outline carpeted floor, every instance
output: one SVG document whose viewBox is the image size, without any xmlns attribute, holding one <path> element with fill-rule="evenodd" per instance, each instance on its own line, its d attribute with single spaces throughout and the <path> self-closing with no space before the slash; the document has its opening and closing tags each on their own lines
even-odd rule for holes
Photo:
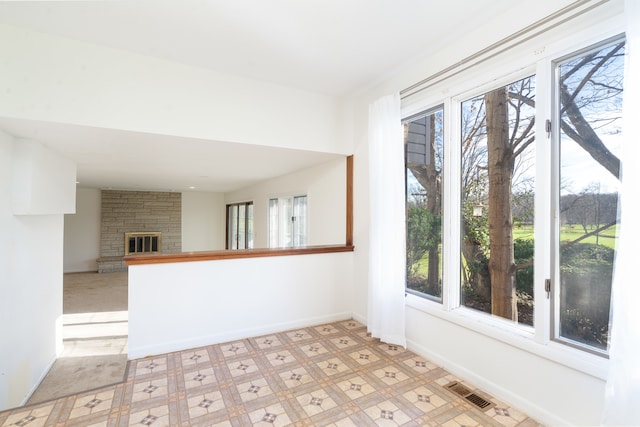
<svg viewBox="0 0 640 427">
<path fill-rule="evenodd" d="M 413 353 L 400 347 L 384 344 L 368 335 L 364 326 L 353 320 L 334 323 L 130 361 L 127 378 L 124 383 L 39 404 L 0 413 L 0 426 L 125 426 L 129 425 L 172 426 L 436 426 L 535 426 L 539 424 L 508 404 L 496 400 Z M 475 403 L 478 399 L 489 405 L 481 409 Z M 455 388 L 448 388 L 453 382 L 459 382 Z"/>
<path fill-rule="evenodd" d="M 127 365 L 128 307 L 127 272 L 98 274 L 94 273 L 73 273 L 64 275 L 63 310 L 63 338 L 64 350 L 27 403 L 34 404 L 105 386 L 123 382 Z"/>
</svg>

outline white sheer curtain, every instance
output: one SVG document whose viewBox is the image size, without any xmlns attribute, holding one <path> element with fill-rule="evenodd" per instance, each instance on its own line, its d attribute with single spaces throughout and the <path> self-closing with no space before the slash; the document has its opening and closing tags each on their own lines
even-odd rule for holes
<svg viewBox="0 0 640 427">
<path fill-rule="evenodd" d="M 369 244 L 368 329 L 374 337 L 379 338 L 384 342 L 406 347 L 405 328 L 405 266 L 406 262 L 405 245 L 404 151 L 403 144 L 399 94 L 393 94 L 380 99 L 369 106 L 369 193 L 370 201 Z"/>
<path fill-rule="evenodd" d="M 640 127 L 637 120 L 640 115 L 640 3 L 636 0 L 625 0 L 625 9 L 627 36 L 624 85 L 624 138 L 622 172 L 621 209 L 621 232 L 618 244 L 612 289 L 612 315 L 610 357 L 610 368 L 606 386 L 605 403 L 603 418 L 603 425 L 611 426 L 630 425 L 640 425 L 640 333 L 640 287 L 637 267 L 640 244 L 640 230 L 637 213 L 640 206 L 640 194 L 637 189 L 640 178 Z"/>
</svg>

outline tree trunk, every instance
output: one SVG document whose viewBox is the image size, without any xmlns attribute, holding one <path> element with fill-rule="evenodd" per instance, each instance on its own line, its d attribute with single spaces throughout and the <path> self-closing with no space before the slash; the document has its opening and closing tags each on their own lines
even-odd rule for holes
<svg viewBox="0 0 640 427">
<path fill-rule="evenodd" d="M 508 107 L 507 91 L 505 87 L 485 94 L 488 155 L 488 169 L 489 187 L 488 210 L 490 250 L 489 269 L 491 281 L 491 288 L 492 314 L 517 321 L 517 304 L 515 284 L 515 261 L 514 257 L 512 207 L 512 178 L 514 166 L 513 151 L 509 138 Z"/>
</svg>

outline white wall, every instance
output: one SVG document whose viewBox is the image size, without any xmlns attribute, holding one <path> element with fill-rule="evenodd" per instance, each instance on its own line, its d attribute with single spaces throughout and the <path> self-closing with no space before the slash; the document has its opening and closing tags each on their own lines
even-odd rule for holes
<svg viewBox="0 0 640 427">
<path fill-rule="evenodd" d="M 406 309 L 406 332 L 409 348 L 443 365 L 453 373 L 499 398 L 511 402 L 535 418 L 550 425 L 599 425 L 602 413 L 607 362 L 599 358 L 598 363 L 591 364 L 591 357 L 565 358 L 550 345 L 515 336 L 509 339 L 494 339 L 499 328 L 494 327 L 481 330 L 472 322 L 455 322 L 453 313 L 441 309 L 439 314 L 426 309 L 419 304 L 409 304 Z M 351 105 L 354 126 L 355 192 L 355 218 L 354 239 L 359 250 L 354 253 L 354 297 L 350 300 L 357 318 L 367 319 L 368 241 L 368 185 L 369 181 L 367 135 L 367 117 L 369 104 L 380 97 L 403 89 L 443 69 L 530 24 L 568 3 L 551 0 L 537 1 L 534 9 L 526 2 L 521 3 L 521 13 L 512 13 L 465 35 L 461 35 L 446 49 L 402 69 L 392 78 L 348 101 L 347 106 Z M 610 17 L 619 17 L 621 1 L 612 0 L 599 11 L 582 17 L 582 28 L 593 37 L 597 37 L 596 24 L 606 22 Z M 441 99 L 449 95 L 455 95 L 457 88 L 445 88 L 441 85 L 408 101 L 418 104 L 425 99 Z M 550 46 L 532 40 L 524 45 L 523 55 L 534 57 Z M 514 71 L 514 62 L 503 61 L 491 64 L 495 78 Z M 487 83 L 485 74 L 471 71 L 465 85 Z M 571 28 L 557 43 L 575 43 L 578 34 Z"/>
<path fill-rule="evenodd" d="M 136 358 L 282 331 L 327 322 L 351 318 L 347 300 L 343 296 L 344 289 L 350 286 L 353 279 L 351 266 L 353 253 L 340 253 L 161 264 L 129 266 L 129 335 L 128 342 L 129 358 Z"/>
<path fill-rule="evenodd" d="M 220 193 L 190 192 L 182 192 L 182 252 L 220 250 L 224 249 L 225 243 L 225 209 L 224 194 Z"/>
<path fill-rule="evenodd" d="M 100 255 L 100 235 L 101 193 L 100 189 L 78 188 L 76 192 L 76 214 L 67 214 L 64 218 L 64 273 L 97 271 L 97 260 Z"/>
<path fill-rule="evenodd" d="M 14 145 L 12 162 L 13 204 L 12 209 L 14 214 L 21 215 L 37 215 L 75 212 L 75 193 L 76 165 L 71 160 L 60 156 L 50 149 L 35 141 L 21 139 L 15 141 Z"/>
<path fill-rule="evenodd" d="M 39 215 L 14 215 L 12 211 L 13 189 L 19 188 L 12 173 L 12 166 L 15 159 L 16 145 L 21 143 L 0 131 L 0 340 L 2 347 L 0 354 L 0 410 L 23 404 L 52 364 L 62 347 L 61 324 L 62 298 L 63 234 L 64 212 L 72 212 L 73 206 L 60 206 L 58 200 L 68 200 L 70 186 L 75 192 L 75 175 L 70 182 L 64 182 L 57 190 L 59 197 L 45 198 L 54 202 L 41 204 L 42 199 L 33 199 L 36 205 L 48 214 Z M 32 178 L 39 180 L 54 177 L 73 175 L 75 169 L 61 157 L 52 162 L 55 166 L 40 164 L 41 169 Z M 32 182 L 37 187 L 46 186 L 46 182 Z M 60 170 L 56 167 L 66 163 L 68 168 Z"/>
<path fill-rule="evenodd" d="M 307 169 L 266 181 L 254 186 L 225 194 L 225 204 L 253 201 L 254 211 L 254 248 L 268 248 L 268 202 L 270 198 L 288 196 L 307 195 L 308 223 L 308 245 L 344 244 L 346 232 L 346 159 L 342 158 Z"/>
<path fill-rule="evenodd" d="M 0 116 L 190 137 L 223 141 L 348 154 L 338 129 L 337 102 L 330 97 L 285 87 L 222 74 L 101 46 L 88 44 L 0 24 L 0 58 L 4 59 L 0 72 L 0 79 L 3 83 L 3 95 L 0 99 Z"/>
<path fill-rule="evenodd" d="M 530 416 L 548 425 L 599 425 L 603 407 L 604 383 L 602 379 L 562 363 L 557 363 L 551 359 L 491 337 L 490 333 L 480 333 L 410 306 L 406 313 L 406 332 L 408 347 L 488 393 L 524 411 Z"/>
</svg>

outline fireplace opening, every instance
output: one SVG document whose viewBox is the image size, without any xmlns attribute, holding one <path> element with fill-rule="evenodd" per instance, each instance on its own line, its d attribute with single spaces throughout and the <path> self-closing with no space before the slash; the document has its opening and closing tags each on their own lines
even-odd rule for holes
<svg viewBox="0 0 640 427">
<path fill-rule="evenodd" d="M 125 255 L 157 253 L 161 252 L 161 232 L 133 232 L 129 233 L 125 233 Z"/>
</svg>

